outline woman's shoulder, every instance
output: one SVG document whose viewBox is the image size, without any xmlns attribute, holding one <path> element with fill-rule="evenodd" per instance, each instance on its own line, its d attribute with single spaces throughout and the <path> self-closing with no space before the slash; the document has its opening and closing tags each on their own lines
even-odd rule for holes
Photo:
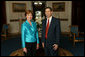
<svg viewBox="0 0 85 57">
<path fill-rule="evenodd" d="M 33 24 L 38 24 L 34 21 L 32 21 Z"/>
<path fill-rule="evenodd" d="M 22 23 L 22 25 L 26 25 L 26 21 Z"/>
</svg>

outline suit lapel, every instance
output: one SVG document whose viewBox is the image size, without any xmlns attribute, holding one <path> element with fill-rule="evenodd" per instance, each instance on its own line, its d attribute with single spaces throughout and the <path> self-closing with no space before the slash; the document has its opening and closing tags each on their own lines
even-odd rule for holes
<svg viewBox="0 0 85 57">
<path fill-rule="evenodd" d="M 52 28 L 53 20 L 53 16 L 49 27 L 48 32 L 48 34 L 50 30 L 51 31 L 50 29 Z"/>
<path fill-rule="evenodd" d="M 48 31 L 48 35 L 51 30 L 50 29 L 52 28 L 53 20 L 53 16 L 52 18 Z M 44 36 L 46 32 L 46 26 L 47 18 L 44 23 L 44 29 L 45 27 L 44 32 Z"/>
<path fill-rule="evenodd" d="M 44 25 L 45 25 L 45 30 L 46 28 L 46 24 L 47 20 L 46 18 Z"/>
</svg>

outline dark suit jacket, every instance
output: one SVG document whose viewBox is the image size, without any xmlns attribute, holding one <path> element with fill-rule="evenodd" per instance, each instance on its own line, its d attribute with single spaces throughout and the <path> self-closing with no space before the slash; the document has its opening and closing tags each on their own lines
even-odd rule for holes
<svg viewBox="0 0 85 57">
<path fill-rule="evenodd" d="M 58 44 L 59 45 L 60 32 L 61 28 L 60 30 L 60 23 L 59 19 L 52 17 L 51 23 L 49 28 L 47 36 L 47 40 L 45 38 L 45 36 L 46 24 L 47 19 L 42 20 L 42 43 L 43 41 L 46 45 L 50 46 L 48 45 Z M 46 41 L 48 42 L 46 43 L 45 43 L 45 39 Z"/>
</svg>

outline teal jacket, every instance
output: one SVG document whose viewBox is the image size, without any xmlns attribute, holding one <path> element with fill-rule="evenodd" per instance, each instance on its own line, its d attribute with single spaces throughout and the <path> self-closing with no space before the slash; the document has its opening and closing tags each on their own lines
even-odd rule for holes
<svg viewBox="0 0 85 57">
<path fill-rule="evenodd" d="M 21 32 L 22 44 L 22 48 L 25 48 L 25 42 L 31 43 L 36 42 L 37 42 L 38 45 L 39 43 L 38 32 L 36 23 L 32 21 L 31 20 L 32 27 L 27 20 L 21 25 Z"/>
</svg>

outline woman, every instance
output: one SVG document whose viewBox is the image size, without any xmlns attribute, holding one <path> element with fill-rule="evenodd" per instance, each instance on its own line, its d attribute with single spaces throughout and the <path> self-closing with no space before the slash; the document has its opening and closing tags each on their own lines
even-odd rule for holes
<svg viewBox="0 0 85 57">
<path fill-rule="evenodd" d="M 33 11 L 29 10 L 25 12 L 25 15 L 27 19 L 22 25 L 21 28 L 21 32 L 22 42 L 22 46 L 23 50 L 27 55 L 28 56 L 35 56 L 36 50 L 37 49 L 39 49 L 39 43 L 38 32 L 37 27 L 35 22 L 31 21 L 32 17 L 32 12 Z"/>
</svg>

